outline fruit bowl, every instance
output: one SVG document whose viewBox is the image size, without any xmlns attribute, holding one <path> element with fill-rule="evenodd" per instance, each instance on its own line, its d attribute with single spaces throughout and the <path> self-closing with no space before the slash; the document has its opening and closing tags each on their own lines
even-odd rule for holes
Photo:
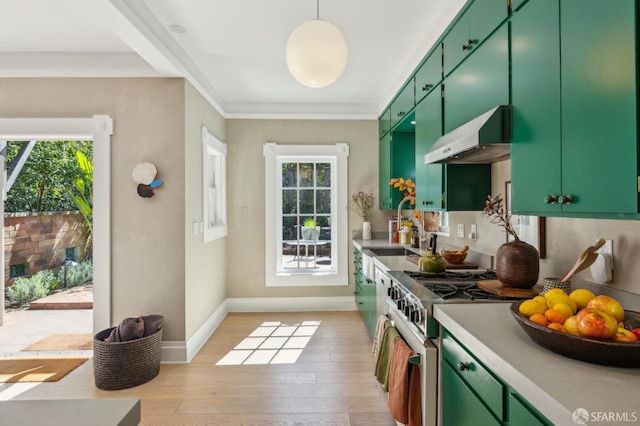
<svg viewBox="0 0 640 426">
<path fill-rule="evenodd" d="M 620 342 L 594 339 L 573 335 L 555 330 L 535 323 L 519 313 L 519 306 L 523 301 L 513 302 L 510 309 L 512 314 L 518 323 L 534 342 L 554 352 L 567 357 L 591 363 L 615 367 L 636 368 L 640 367 L 640 342 Z M 636 328 L 640 327 L 640 313 L 632 311 L 625 310 L 625 316 L 624 323 L 626 327 Z"/>
</svg>

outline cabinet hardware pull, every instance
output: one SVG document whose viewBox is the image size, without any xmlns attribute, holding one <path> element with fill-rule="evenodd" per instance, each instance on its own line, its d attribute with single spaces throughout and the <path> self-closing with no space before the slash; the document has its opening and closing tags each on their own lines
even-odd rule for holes
<svg viewBox="0 0 640 426">
<path fill-rule="evenodd" d="M 561 204 L 571 204 L 573 201 L 573 196 L 571 195 L 562 195 L 558 197 L 558 203 Z"/>
<path fill-rule="evenodd" d="M 462 50 L 464 51 L 469 49 L 469 45 L 465 44 L 462 45 Z"/>
<path fill-rule="evenodd" d="M 546 195 L 544 198 L 544 203 L 547 204 L 555 204 L 558 200 L 556 196 L 554 195 Z"/>
<path fill-rule="evenodd" d="M 405 115 L 405 114 L 406 113 L 401 111 L 397 113 L 398 118 L 399 117 Z"/>
<path fill-rule="evenodd" d="M 422 88 L 423 91 L 427 91 L 431 89 L 434 86 L 431 84 L 425 84 Z"/>
<path fill-rule="evenodd" d="M 458 367 L 460 371 L 469 370 L 470 370 L 470 363 L 468 362 L 461 362 L 463 361 L 459 362 Z"/>
<path fill-rule="evenodd" d="M 471 46 L 477 43 L 478 40 L 476 39 L 470 39 L 472 38 L 468 39 L 468 46 Z"/>
</svg>

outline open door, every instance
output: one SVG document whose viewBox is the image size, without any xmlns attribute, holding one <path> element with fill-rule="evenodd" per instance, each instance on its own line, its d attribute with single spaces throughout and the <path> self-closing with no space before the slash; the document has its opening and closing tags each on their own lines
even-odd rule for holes
<svg viewBox="0 0 640 426">
<path fill-rule="evenodd" d="M 4 325 L 5 301 L 5 288 L 4 263 L 4 212 L 5 184 L 5 175 L 6 171 L 5 166 L 5 159 L 4 155 L 0 155 L 0 170 L 2 171 L 0 174 L 0 187 L 1 191 L 0 202 L 0 230 L 3 230 L 0 233 L 0 255 L 0 277 L 2 292 L 2 299 L 0 311 L 0 326 Z"/>
</svg>

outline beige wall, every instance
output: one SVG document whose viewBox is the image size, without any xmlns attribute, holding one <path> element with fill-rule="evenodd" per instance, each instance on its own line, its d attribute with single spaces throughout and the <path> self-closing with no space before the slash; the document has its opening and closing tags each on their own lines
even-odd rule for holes
<svg viewBox="0 0 640 426">
<path fill-rule="evenodd" d="M 39 79 L 0 79 L 0 117 L 9 118 L 17 117 L 56 118 L 60 117 L 89 118 L 95 114 L 109 115 L 115 120 L 111 146 L 111 175 L 112 307 L 111 318 L 114 325 L 124 318 L 153 313 L 165 315 L 163 340 L 185 340 L 185 195 L 185 159 L 184 138 L 185 85 L 183 79 L 149 78 L 102 79 L 98 78 L 43 78 Z M 153 162 L 158 168 L 158 176 L 165 184 L 158 188 L 154 198 L 140 198 L 136 192 L 136 186 L 131 177 L 132 168 L 139 162 Z"/>
<path fill-rule="evenodd" d="M 583 250 L 594 243 L 597 238 L 612 239 L 614 256 L 614 280 L 607 285 L 640 295 L 640 264 L 637 260 L 640 249 L 640 221 L 630 220 L 582 219 L 560 218 L 546 218 L 547 259 L 541 260 L 540 281 L 546 277 L 557 277 L 569 270 Z M 478 223 L 478 241 L 463 240 L 452 237 L 440 239 L 456 245 L 467 245 L 480 251 L 493 255 L 506 238 L 500 227 L 489 222 L 488 218 L 481 216 L 480 212 L 450 213 L 450 227 L 455 230 L 458 223 L 464 223 L 467 231 L 471 223 Z M 509 160 L 493 164 L 492 169 L 492 193 L 504 193 L 504 182 L 510 179 L 511 169 Z M 592 280 L 588 269 L 577 274 L 572 281 L 574 289 L 581 280 Z"/>
<path fill-rule="evenodd" d="M 325 287 L 265 287 L 265 219 L 264 168 L 263 145 L 267 142 L 287 144 L 334 144 L 340 142 L 348 142 L 350 151 L 349 159 L 348 194 L 361 190 L 378 194 L 378 121 L 334 120 L 237 120 L 227 120 L 228 159 L 229 163 L 228 178 L 229 222 L 227 288 L 227 297 L 353 296 L 353 286 Z M 349 214 L 349 230 L 361 229 L 361 220 L 356 214 Z M 385 218 L 379 211 L 375 213 L 373 230 L 379 230 Z"/>
<path fill-rule="evenodd" d="M 203 150 L 201 127 L 206 126 L 209 132 L 223 142 L 226 142 L 225 121 L 221 116 L 189 83 L 185 83 L 186 87 L 185 120 L 185 216 L 184 220 L 185 243 L 186 311 L 186 335 L 187 339 L 195 332 L 224 301 L 226 297 L 226 257 L 227 238 L 223 238 L 203 244 L 202 234 L 194 235 L 192 231 L 192 224 L 203 220 L 202 156 Z"/>
</svg>

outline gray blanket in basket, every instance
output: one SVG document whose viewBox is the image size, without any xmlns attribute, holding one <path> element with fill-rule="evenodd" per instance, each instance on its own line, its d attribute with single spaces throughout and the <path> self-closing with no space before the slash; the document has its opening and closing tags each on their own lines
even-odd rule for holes
<svg viewBox="0 0 640 426">
<path fill-rule="evenodd" d="M 152 334 L 158 331 L 162 327 L 163 319 L 163 315 L 147 315 L 136 318 L 127 318 L 121 321 L 119 325 L 114 328 L 109 336 L 104 340 L 107 342 L 122 342 L 141 338 Z"/>
</svg>

